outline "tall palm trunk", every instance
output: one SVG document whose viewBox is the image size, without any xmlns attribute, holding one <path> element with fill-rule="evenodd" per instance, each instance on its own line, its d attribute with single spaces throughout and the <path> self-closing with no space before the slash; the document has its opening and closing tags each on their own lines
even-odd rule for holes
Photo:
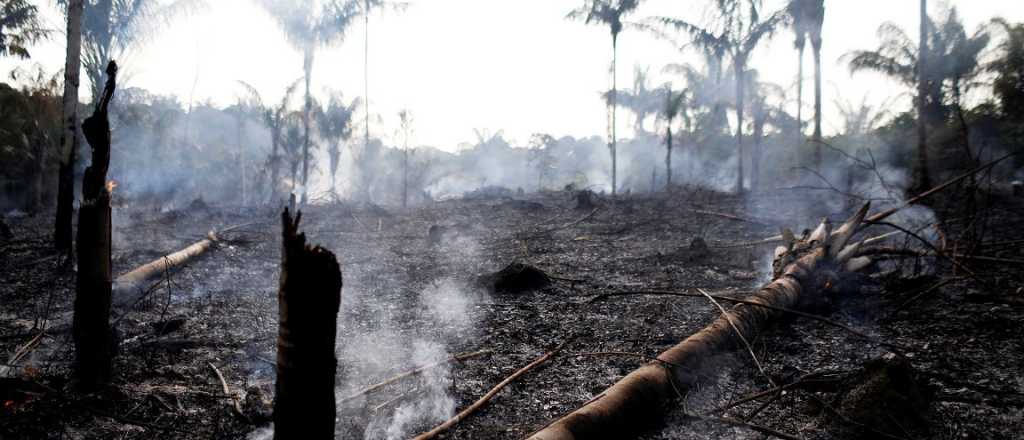
<svg viewBox="0 0 1024 440">
<path fill-rule="evenodd" d="M 364 148 L 368 149 L 370 140 L 369 124 L 370 114 L 369 110 L 368 69 L 369 39 L 369 22 L 370 0 L 366 0 L 364 12 L 364 29 L 365 33 L 364 42 L 364 126 Z"/>
<path fill-rule="evenodd" d="M 672 120 L 670 118 L 666 130 L 666 158 L 665 162 L 666 168 L 666 191 L 671 190 L 672 180 L 672 168 L 671 164 L 673 144 L 671 125 Z"/>
<path fill-rule="evenodd" d="M 408 146 L 406 144 L 403 154 L 403 179 L 402 183 L 403 187 L 402 194 L 402 206 L 403 208 L 407 207 L 408 191 L 408 178 L 409 156 Z"/>
<path fill-rule="evenodd" d="M 73 178 L 79 140 L 78 131 L 78 118 L 77 114 L 79 85 L 81 65 L 81 34 L 83 7 L 83 0 L 69 0 L 67 8 L 67 43 L 63 105 L 63 126 L 61 144 L 61 156 L 58 174 L 58 191 L 54 238 L 55 247 L 59 250 L 67 251 L 70 255 L 72 236 L 73 196 L 74 184 Z"/>
<path fill-rule="evenodd" d="M 751 189 L 756 191 L 761 185 L 760 177 L 761 179 L 760 163 L 763 156 L 763 145 L 765 117 L 763 108 L 753 112 L 753 133 L 752 131 L 753 144 L 751 156 Z"/>
<path fill-rule="evenodd" d="M 612 47 L 613 51 L 612 64 L 612 87 L 610 95 L 610 104 L 611 110 L 610 126 L 609 130 L 610 138 L 609 148 L 612 161 L 612 186 L 611 193 L 613 197 L 617 194 L 617 163 L 616 140 L 616 118 L 617 96 L 617 32 L 612 32 Z"/>
<path fill-rule="evenodd" d="M 737 124 L 736 131 L 737 153 L 737 164 L 738 168 L 736 190 L 737 194 L 742 194 L 744 191 L 744 155 L 743 140 L 744 102 L 744 88 L 743 73 L 745 69 L 745 62 L 738 60 L 733 64 L 735 65 L 736 89 L 736 108 Z"/>
<path fill-rule="evenodd" d="M 812 40 L 815 73 L 814 80 L 814 94 L 815 106 L 813 139 L 814 147 L 814 164 L 816 169 L 820 169 L 822 161 L 822 150 L 823 148 L 821 122 L 822 116 L 822 88 L 821 65 L 821 50 L 822 42 L 820 36 L 815 36 Z"/>
<path fill-rule="evenodd" d="M 803 118 L 802 120 L 803 97 L 803 81 L 804 77 L 803 72 L 804 63 L 805 43 L 801 41 L 802 37 L 797 43 L 798 53 L 798 65 L 797 88 L 797 111 L 796 115 L 797 121 L 797 128 L 798 132 L 803 133 L 802 128 Z"/>
<path fill-rule="evenodd" d="M 270 201 L 273 202 L 277 195 L 279 176 L 280 157 L 278 151 L 279 146 L 278 135 L 276 132 L 277 129 L 272 129 L 272 154 L 270 160 L 271 175 L 270 192 Z"/>
<path fill-rule="evenodd" d="M 313 60 L 313 50 L 309 47 L 304 55 L 305 87 L 305 99 L 303 119 L 304 132 L 302 166 L 302 195 L 301 200 L 304 205 L 307 201 L 308 187 L 307 188 L 308 178 L 309 155 L 310 145 L 310 119 L 312 106 L 310 89 Z"/>
<path fill-rule="evenodd" d="M 916 159 L 913 166 L 913 181 L 910 189 L 911 193 L 920 193 L 931 187 L 928 167 L 926 101 L 927 87 L 925 74 L 927 67 L 927 0 L 920 0 L 920 25 L 918 67 L 918 86 L 917 107 L 918 111 L 917 132 L 918 141 Z"/>
</svg>

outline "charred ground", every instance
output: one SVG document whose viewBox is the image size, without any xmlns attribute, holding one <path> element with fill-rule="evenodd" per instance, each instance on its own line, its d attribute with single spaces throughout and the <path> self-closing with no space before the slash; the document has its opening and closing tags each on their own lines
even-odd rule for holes
<svg viewBox="0 0 1024 440">
<path fill-rule="evenodd" d="M 556 346 L 570 340 L 562 352 L 497 395 L 486 408 L 453 428 L 445 437 L 519 439 L 592 398 L 612 383 L 712 320 L 718 310 L 703 298 L 630 294 L 597 298 L 604 293 L 697 288 L 737 297 L 763 283 L 769 275 L 771 247 L 724 247 L 774 235 L 780 226 L 808 226 L 822 216 L 844 217 L 842 211 L 801 192 L 764 193 L 747 199 L 688 188 L 670 194 L 626 197 L 614 203 L 599 197 L 595 208 L 577 209 L 574 193 L 554 192 L 515 198 L 482 196 L 448 201 L 408 210 L 340 204 L 303 208 L 303 228 L 310 240 L 337 253 L 344 273 L 338 352 L 339 438 L 406 438 L 428 429 L 475 400 L 509 374 Z M 273 394 L 280 239 L 277 209 L 224 209 L 197 203 L 182 211 L 155 212 L 123 207 L 115 211 L 114 266 L 118 274 L 203 238 L 208 230 L 245 225 L 222 237 L 214 250 L 155 284 L 146 299 L 114 316 L 121 341 L 114 384 L 101 394 L 81 395 L 70 382 L 73 275 L 51 252 L 47 215 L 9 219 L 15 237 L 0 244 L 0 345 L 10 377 L 2 379 L 2 438 L 242 438 L 260 435 Z M 934 258 L 888 260 L 876 266 L 853 294 L 818 312 L 877 339 L 871 342 L 823 322 L 796 319 L 779 323 L 753 343 L 756 353 L 775 382 L 783 384 L 815 371 L 824 379 L 788 390 L 750 418 L 748 422 L 806 438 L 1014 438 L 1022 427 L 1024 304 L 1019 273 L 1024 203 L 1008 196 L 992 199 L 981 254 L 1007 261 L 950 261 Z M 744 351 L 738 351 L 707 372 L 708 386 L 691 395 L 645 438 L 763 438 L 760 432 L 689 418 L 770 386 Z M 480 280 L 516 262 L 549 274 L 549 285 L 525 292 L 489 291 Z M 879 424 L 849 399 L 880 379 L 899 383 L 891 389 L 918 388 L 876 401 L 889 412 L 892 424 Z M 489 352 L 348 400 L 361 388 L 447 356 L 482 350 Z M 934 206 L 945 234 L 952 236 L 967 226 L 953 215 L 957 200 L 944 200 Z M 911 371 L 871 375 L 880 359 L 900 359 Z M 728 409 L 726 416 L 743 419 L 768 399 Z M 239 405 L 225 394 L 218 371 Z"/>
</svg>

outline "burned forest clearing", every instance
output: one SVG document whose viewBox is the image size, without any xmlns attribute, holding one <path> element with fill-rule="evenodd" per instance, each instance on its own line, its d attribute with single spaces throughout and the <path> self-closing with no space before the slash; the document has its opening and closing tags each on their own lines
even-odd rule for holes
<svg viewBox="0 0 1024 440">
<path fill-rule="evenodd" d="M 739 439 L 829 440 L 1020 439 L 1024 430 L 1024 2 L 776 0 L 443 0 L 0 0 L 0 439 L 469 440 Z"/>
<path fill-rule="evenodd" d="M 521 438 L 600 394 L 606 387 L 712 321 L 720 312 L 707 298 L 658 295 L 667 292 L 697 293 L 697 289 L 741 299 L 771 277 L 772 246 L 735 246 L 772 236 L 780 224 L 803 225 L 822 212 L 776 212 L 762 218 L 744 217 L 750 209 L 735 197 L 694 188 L 675 195 L 638 196 L 578 209 L 572 193 L 556 192 L 530 197 L 454 200 L 419 209 L 397 210 L 341 204 L 304 209 L 302 228 L 311 240 L 336 251 L 345 276 L 337 332 L 339 437 L 409 437 L 432 427 L 473 402 L 504 378 L 556 346 L 562 351 L 497 394 L 487 406 L 450 430 L 446 438 Z M 11 223 L 22 239 L 4 244 L 4 260 L 2 346 L 23 384 L 6 386 L 7 437 L 244 438 L 270 417 L 274 375 L 281 228 L 275 211 L 218 209 L 197 201 L 185 209 L 159 213 L 117 209 L 114 266 L 120 274 L 205 237 L 208 231 L 244 225 L 222 235 L 206 254 L 158 277 L 137 303 L 114 311 L 121 342 L 112 389 L 100 395 L 65 395 L 73 351 L 70 342 L 73 283 L 40 244 L 47 236 L 31 217 Z M 1013 265 L 974 265 L 960 277 L 937 276 L 951 263 L 927 256 L 877 268 L 853 289 L 813 312 L 856 331 L 810 319 L 789 317 L 750 342 L 764 375 L 744 350 L 720 355 L 700 373 L 706 385 L 691 390 L 661 425 L 643 431 L 642 438 L 747 438 L 759 432 L 714 421 L 713 416 L 741 420 L 781 432 L 804 433 L 867 429 L 861 435 L 911 422 L 937 436 L 947 429 L 987 438 L 1013 438 L 1018 434 L 1011 420 L 1024 402 L 1017 373 L 1022 369 L 1020 271 Z M 1018 232 L 1024 221 L 1024 203 L 1010 199 L 996 230 Z M 849 396 L 872 380 L 894 380 L 893 395 Z M 772 386 L 795 383 L 786 394 L 772 394 L 720 411 L 724 406 Z M 875 420 L 869 425 L 836 417 L 879 417 L 869 405 L 892 405 L 894 421 Z M 785 193 L 763 196 L 759 213 L 807 196 Z M 886 374 L 912 374 L 912 378 L 860 378 L 881 362 Z M 495 291 L 495 274 L 516 264 L 524 266 L 504 273 L 506 285 Z M 1024 260 L 1018 250 L 1007 246 L 997 257 Z M 423 370 L 375 388 L 371 387 L 418 368 Z M 989 294 L 972 277 L 1000 288 Z M 534 280 L 523 268 L 541 271 Z M 854 399 L 891 399 L 861 403 Z"/>
</svg>

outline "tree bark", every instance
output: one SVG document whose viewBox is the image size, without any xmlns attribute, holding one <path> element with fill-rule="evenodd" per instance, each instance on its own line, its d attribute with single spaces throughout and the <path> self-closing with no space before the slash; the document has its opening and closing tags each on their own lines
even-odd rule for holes
<svg viewBox="0 0 1024 440">
<path fill-rule="evenodd" d="M 812 41 L 815 74 L 814 85 L 815 112 L 814 117 L 814 130 L 813 135 L 815 168 L 820 170 L 822 161 L 823 146 L 821 122 L 822 122 L 822 85 L 821 62 L 821 53 L 822 41 L 820 36 L 813 36 Z"/>
<path fill-rule="evenodd" d="M 72 243 L 72 225 L 74 192 L 74 165 L 76 161 L 78 145 L 78 118 L 77 113 L 81 63 L 81 24 L 84 5 L 82 0 L 69 0 L 67 7 L 67 47 L 64 79 L 63 112 L 64 127 L 62 131 L 61 146 L 61 156 L 58 175 L 57 209 L 55 223 L 54 242 L 56 249 L 66 251 L 70 255 Z"/>
<path fill-rule="evenodd" d="M 313 61 L 313 48 L 307 48 L 304 55 L 305 87 L 305 93 L 303 119 L 304 135 L 302 157 L 302 185 L 301 204 L 307 203 L 308 187 L 308 175 L 309 161 L 310 139 L 310 122 L 312 103 L 312 99 L 310 90 Z"/>
<path fill-rule="evenodd" d="M 755 111 L 753 117 L 753 131 L 752 133 L 753 143 L 751 155 L 751 190 L 756 191 L 761 185 L 760 176 L 761 178 L 760 163 L 763 156 L 762 146 L 763 148 L 762 140 L 764 136 L 764 127 L 765 121 L 764 108 Z"/>
<path fill-rule="evenodd" d="M 741 195 L 744 191 L 744 160 L 743 137 L 743 129 L 744 113 L 743 109 L 744 101 L 744 84 L 743 75 L 745 68 L 745 63 L 739 60 L 734 62 L 735 67 L 736 87 L 736 105 L 737 125 L 736 130 L 737 152 L 737 174 L 736 193 Z"/>
<path fill-rule="evenodd" d="M 803 35 L 797 36 L 798 62 L 797 93 L 797 130 L 801 135 L 801 139 L 803 134 L 802 127 L 803 84 L 803 74 L 805 46 L 805 39 Z"/>
<path fill-rule="evenodd" d="M 673 147 L 672 142 L 671 119 L 667 128 L 666 129 L 666 189 L 667 191 L 671 189 L 672 181 L 672 151 Z"/>
<path fill-rule="evenodd" d="M 828 288 L 838 283 L 828 283 L 842 272 L 858 270 L 866 265 L 864 258 L 852 258 L 851 249 L 859 249 L 860 243 L 846 245 L 865 217 L 868 209 L 867 204 L 835 232 L 831 232 L 826 220 L 808 239 L 776 251 L 774 280 L 746 300 L 766 307 L 740 303 L 719 317 L 711 324 L 658 356 L 656 360 L 634 371 L 575 411 L 547 426 L 531 436 L 530 440 L 565 440 L 632 437 L 655 421 L 674 398 L 681 397 L 698 384 L 701 373 L 712 366 L 714 358 L 739 347 L 742 340 L 752 340 L 768 325 L 785 315 L 784 310 L 795 310 L 829 293 Z"/>
<path fill-rule="evenodd" d="M 301 212 L 293 220 L 287 208 L 282 214 L 282 258 L 279 293 L 279 334 L 277 344 L 277 376 L 274 409 L 275 439 L 311 438 L 316 439 L 333 439 L 336 419 L 335 382 L 336 365 L 335 350 L 337 319 L 341 299 L 342 274 L 334 254 L 319 246 L 314 247 L 307 245 L 305 235 L 298 232 Z"/>
<path fill-rule="evenodd" d="M 205 253 L 217 240 L 215 233 L 211 231 L 206 238 L 195 243 L 179 251 L 166 255 L 134 269 L 118 277 L 114 282 L 113 295 L 113 302 L 117 305 L 123 305 L 132 303 L 145 293 L 146 282 L 159 276 L 176 267 L 180 266 Z"/>
<path fill-rule="evenodd" d="M 76 356 L 75 369 L 79 387 L 85 390 L 95 390 L 110 381 L 115 343 L 109 321 L 111 305 L 111 222 L 110 193 L 106 179 L 110 161 L 111 149 L 110 131 L 107 110 L 115 89 L 117 66 L 112 60 L 107 67 L 108 80 L 94 114 L 83 122 L 83 132 L 92 150 L 92 162 L 85 172 L 82 185 L 82 204 L 80 209 L 77 236 L 77 252 L 78 268 L 73 322 Z"/>
<path fill-rule="evenodd" d="M 613 50 L 612 65 L 612 87 L 610 95 L 610 110 L 611 114 L 609 131 L 610 139 L 609 147 L 612 161 L 612 184 L 611 193 L 614 198 L 617 192 L 617 159 L 616 118 L 617 96 L 617 33 L 613 31 L 612 38 L 612 46 Z"/>
<path fill-rule="evenodd" d="M 927 13 L 927 0 L 920 0 L 920 24 L 918 66 L 917 72 L 918 82 L 917 108 L 918 112 L 917 125 L 917 149 L 912 172 L 913 176 L 912 187 L 908 190 L 912 193 L 921 192 L 931 187 L 928 162 L 926 102 L 927 89 L 926 72 L 928 66 L 927 61 L 927 24 L 928 20 Z"/>
</svg>

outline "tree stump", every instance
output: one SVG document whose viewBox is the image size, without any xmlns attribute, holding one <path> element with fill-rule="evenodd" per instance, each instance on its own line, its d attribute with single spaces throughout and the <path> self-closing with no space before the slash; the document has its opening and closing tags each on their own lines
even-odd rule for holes
<svg viewBox="0 0 1024 440">
<path fill-rule="evenodd" d="M 333 439 L 336 419 L 335 380 L 337 362 L 335 351 L 337 320 L 341 297 L 342 275 L 335 255 L 322 247 L 306 245 L 306 236 L 298 231 L 301 213 L 297 213 L 293 221 L 289 210 L 285 209 L 282 215 L 282 257 L 279 293 L 279 334 L 277 344 L 277 375 L 273 417 L 275 425 L 275 439 Z"/>
<path fill-rule="evenodd" d="M 105 69 L 108 77 L 102 96 L 93 114 L 83 122 L 83 133 L 92 150 L 92 163 L 84 172 L 82 190 L 82 202 L 79 212 L 76 242 L 78 267 L 74 308 L 73 328 L 76 355 L 75 370 L 79 388 L 88 391 L 94 390 L 108 383 L 111 377 L 112 359 L 116 345 L 109 321 L 111 305 L 112 282 L 111 263 L 111 223 L 110 190 L 106 179 L 110 161 L 111 137 L 108 116 L 108 106 L 115 90 L 117 66 L 112 60 Z"/>
</svg>

